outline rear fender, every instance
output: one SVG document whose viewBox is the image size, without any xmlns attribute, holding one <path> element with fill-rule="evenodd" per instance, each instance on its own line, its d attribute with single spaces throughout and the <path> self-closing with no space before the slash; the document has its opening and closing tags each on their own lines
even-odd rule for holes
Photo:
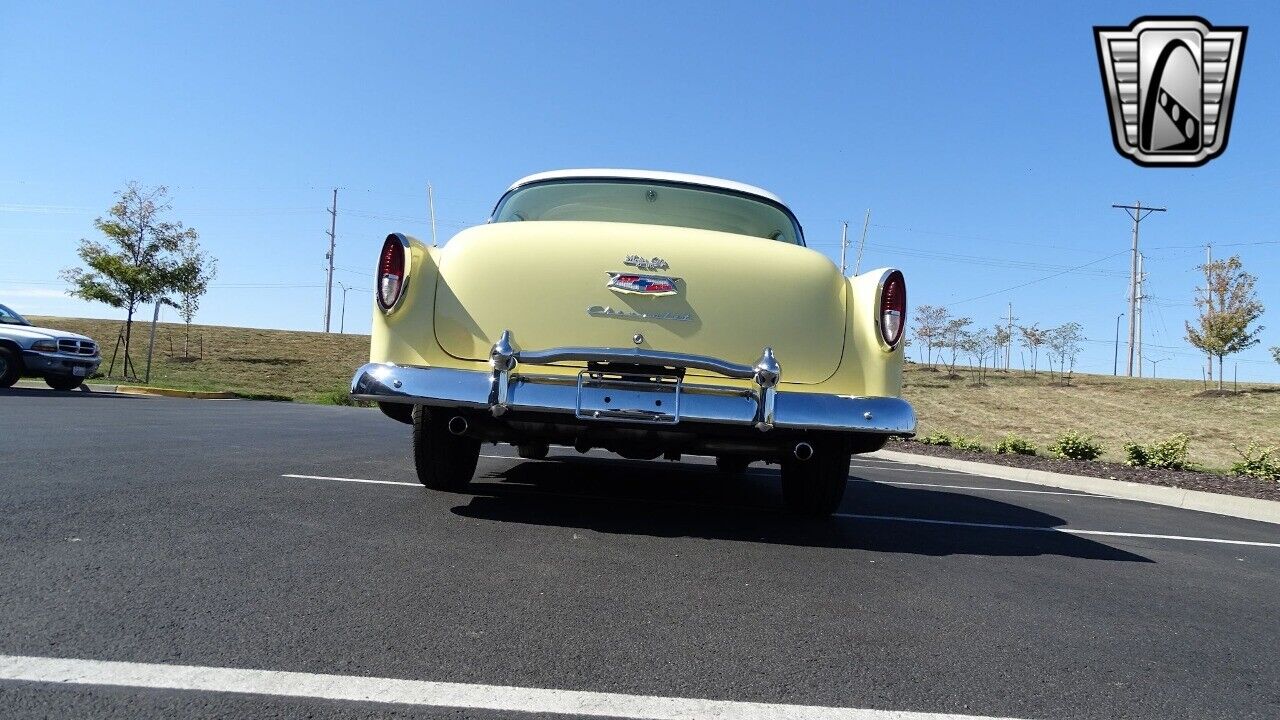
<svg viewBox="0 0 1280 720">
<path fill-rule="evenodd" d="M 901 395 L 904 357 L 905 331 L 896 348 L 888 349 L 880 338 L 877 316 L 881 283 L 894 268 L 878 268 L 846 279 L 845 287 L 847 308 L 844 347 L 841 362 L 835 374 L 827 381 L 812 390 L 844 395 L 896 397 Z"/>
<path fill-rule="evenodd" d="M 438 263 L 440 249 L 426 245 L 416 238 L 397 233 L 392 237 L 399 237 L 406 243 L 410 262 L 408 276 L 403 297 L 391 311 L 385 311 L 374 301 L 371 334 L 370 361 L 419 366 L 441 365 L 447 358 L 437 343 L 433 325 L 435 312 L 435 298 L 439 278 Z"/>
</svg>

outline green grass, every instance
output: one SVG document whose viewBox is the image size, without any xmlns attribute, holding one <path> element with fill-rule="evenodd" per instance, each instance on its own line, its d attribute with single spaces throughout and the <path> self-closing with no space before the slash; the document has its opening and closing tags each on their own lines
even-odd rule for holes
<svg viewBox="0 0 1280 720">
<path fill-rule="evenodd" d="M 151 386 L 195 390 L 225 390 L 256 399 L 280 400 L 332 404 L 345 394 L 354 370 L 368 360 L 369 336 L 200 325 L 192 325 L 189 344 L 184 354 L 185 325 L 162 322 L 158 324 L 151 376 Z M 106 374 L 123 321 L 43 317 L 28 317 L 32 322 L 88 335 L 102 345 L 103 365 L 98 372 Z M 134 322 L 131 354 L 139 376 L 145 371 L 149 322 Z M 110 382 L 136 384 L 122 379 L 122 350 Z"/>
<path fill-rule="evenodd" d="M 1098 439 L 1104 446 L 1103 460 L 1123 461 L 1125 441 L 1147 445 L 1181 432 L 1189 436 L 1191 462 L 1210 469 L 1225 469 L 1238 458 L 1231 444 L 1245 446 L 1251 441 L 1280 447 L 1280 385 L 1241 385 L 1242 394 L 1228 397 L 1195 397 L 1203 388 L 1199 381 L 1134 379 L 1077 374 L 1069 387 L 1044 373 L 1035 374 L 989 372 L 984 387 L 974 387 L 968 371 L 957 378 L 908 364 L 905 394 L 918 411 L 921 434 L 947 432 L 993 447 L 1009 432 L 1035 443 L 1041 451 L 1066 430 L 1075 430 Z M 196 390 L 227 390 L 249 397 L 319 403 L 341 402 L 354 369 L 368 360 L 368 336 L 192 325 L 189 359 L 183 353 L 184 325 L 159 324 L 151 385 Z M 89 335 L 103 346 L 105 373 L 122 321 L 58 318 L 30 318 L 35 322 Z M 144 368 L 148 323 L 135 323 L 135 360 L 140 374 Z M 120 381 L 120 364 L 117 360 L 115 383 Z"/>
</svg>

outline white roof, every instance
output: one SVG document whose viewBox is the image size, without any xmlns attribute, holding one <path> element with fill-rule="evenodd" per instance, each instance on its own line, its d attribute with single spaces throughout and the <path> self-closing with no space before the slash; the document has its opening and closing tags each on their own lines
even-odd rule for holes
<svg viewBox="0 0 1280 720">
<path fill-rule="evenodd" d="M 682 183 L 734 191 L 764 198 L 787 207 L 778 196 L 764 189 L 743 183 L 706 176 L 671 172 L 628 169 L 611 169 L 593 168 L 591 169 L 571 169 L 543 172 L 527 176 L 517 181 L 508 188 L 508 192 L 524 185 L 540 181 L 560 179 L 627 179 Z"/>
</svg>

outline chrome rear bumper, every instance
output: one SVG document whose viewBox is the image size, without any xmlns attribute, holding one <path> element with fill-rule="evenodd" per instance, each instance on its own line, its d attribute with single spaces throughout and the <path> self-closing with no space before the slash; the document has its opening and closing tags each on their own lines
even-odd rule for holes
<svg viewBox="0 0 1280 720">
<path fill-rule="evenodd" d="M 766 431 L 773 429 L 833 431 L 858 434 L 913 435 L 917 422 L 911 405 L 901 398 L 845 396 L 777 390 L 781 370 L 768 347 L 754 366 L 740 365 L 712 358 L 632 349 L 563 348 L 536 352 L 515 351 L 506 332 L 491 352 L 491 372 L 432 367 L 412 367 L 370 362 L 355 372 L 350 395 L 359 400 L 485 410 L 498 417 L 511 413 L 567 416 L 585 423 L 615 423 L 619 425 L 708 424 Z M 565 360 L 679 368 L 694 367 L 753 382 L 751 389 L 737 389 L 680 382 L 674 409 L 661 403 L 673 397 L 670 384 L 654 384 L 650 392 L 641 384 L 621 382 L 625 389 L 613 395 L 628 397 L 633 405 L 647 404 L 648 408 L 630 407 L 583 413 L 583 377 L 607 386 L 610 380 L 594 380 L 601 374 L 586 370 L 577 377 L 516 373 L 517 365 L 544 365 Z M 595 389 L 597 397 L 608 390 Z"/>
</svg>

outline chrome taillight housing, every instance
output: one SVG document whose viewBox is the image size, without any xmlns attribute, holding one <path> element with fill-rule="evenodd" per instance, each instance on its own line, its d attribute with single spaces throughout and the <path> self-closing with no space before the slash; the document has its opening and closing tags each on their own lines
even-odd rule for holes
<svg viewBox="0 0 1280 720">
<path fill-rule="evenodd" d="M 376 290 L 377 302 L 382 310 L 387 311 L 394 309 L 404 294 L 408 279 L 408 258 L 409 244 L 407 238 L 399 233 L 388 235 L 383 244 L 378 263 L 376 281 Z"/>
<path fill-rule="evenodd" d="M 906 290 L 905 279 L 901 271 L 892 270 L 883 277 L 879 291 L 878 324 L 882 341 L 891 350 L 896 348 L 903 336 L 906 320 Z"/>
</svg>

